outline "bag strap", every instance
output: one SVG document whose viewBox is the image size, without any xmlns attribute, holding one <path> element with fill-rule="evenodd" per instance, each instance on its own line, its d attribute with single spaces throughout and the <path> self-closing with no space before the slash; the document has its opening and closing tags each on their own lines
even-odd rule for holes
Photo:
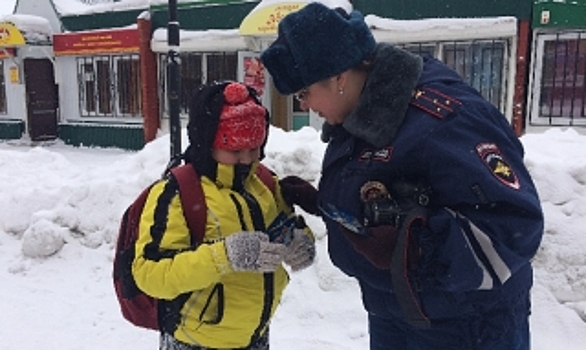
<svg viewBox="0 0 586 350">
<path fill-rule="evenodd" d="M 265 166 L 261 163 L 260 163 L 256 170 L 256 174 L 259 178 L 269 189 L 274 195 L 276 188 L 275 180 L 271 171 Z"/>
<path fill-rule="evenodd" d="M 185 164 L 180 166 L 175 167 L 170 170 L 177 181 L 179 186 L 179 194 L 185 218 L 192 237 L 192 244 L 195 248 L 202 242 L 205 234 L 205 228 L 207 216 L 207 208 L 205 203 L 205 199 L 199 176 L 191 164 Z"/>
<path fill-rule="evenodd" d="M 185 164 L 183 165 L 174 167 L 169 169 L 178 182 L 180 199 L 187 224 L 191 234 L 193 246 L 197 246 L 203 241 L 207 216 L 207 208 L 204 195 L 199 176 L 191 164 Z M 276 188 L 275 180 L 271 171 L 263 164 L 259 164 L 255 173 L 259 178 L 268 188 L 274 195 Z"/>
<path fill-rule="evenodd" d="M 396 246 L 393 252 L 390 269 L 393 288 L 396 297 L 408 323 L 414 327 L 420 329 L 429 329 L 430 325 L 430 321 L 427 315 L 423 311 L 419 298 L 416 284 L 412 277 L 410 270 L 411 257 L 415 254 L 420 254 L 416 251 L 420 248 L 415 245 L 415 233 L 411 230 L 418 226 L 424 226 L 427 219 L 427 213 L 425 208 L 420 206 L 410 209 L 400 228 Z"/>
</svg>

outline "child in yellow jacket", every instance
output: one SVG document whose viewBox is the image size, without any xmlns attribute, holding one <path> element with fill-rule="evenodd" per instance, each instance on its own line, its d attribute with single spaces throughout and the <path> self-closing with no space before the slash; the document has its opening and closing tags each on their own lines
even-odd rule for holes
<svg viewBox="0 0 586 350">
<path fill-rule="evenodd" d="M 288 181 L 279 183 L 275 177 L 275 188 L 272 192 L 254 173 L 262 156 L 268 133 L 268 112 L 260 103 L 253 89 L 237 82 L 225 82 L 202 86 L 196 93 L 190 107 L 188 130 L 190 144 L 185 154 L 187 162 L 191 164 L 199 175 L 207 209 L 207 221 L 203 242 L 195 248 L 191 248 L 190 235 L 179 196 L 177 181 L 170 176 L 154 185 L 147 198 L 141 218 L 132 271 L 139 289 L 159 300 L 159 327 L 161 331 L 160 350 L 248 349 L 253 350 L 269 350 L 268 327 L 289 278 L 283 262 L 294 271 L 303 269 L 312 264 L 315 256 L 314 237 L 301 218 L 294 215 L 291 200 L 283 197 L 282 193 L 292 193 L 299 198 L 299 179 L 295 179 L 296 189 L 285 189 Z M 294 218 L 292 227 L 276 242 L 266 234 L 273 221 L 284 216 Z M 300 183 L 307 202 L 315 203 L 315 190 L 307 183 Z"/>
</svg>

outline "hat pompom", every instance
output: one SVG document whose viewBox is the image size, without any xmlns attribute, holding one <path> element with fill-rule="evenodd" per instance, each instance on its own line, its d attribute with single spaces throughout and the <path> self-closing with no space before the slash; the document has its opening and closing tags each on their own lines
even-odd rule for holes
<svg viewBox="0 0 586 350">
<path fill-rule="evenodd" d="M 250 95 L 248 89 L 243 84 L 237 83 L 229 83 L 225 88 L 223 93 L 224 93 L 225 102 L 234 105 L 242 103 L 246 101 Z"/>
<path fill-rule="evenodd" d="M 240 150 L 250 148 L 250 149 L 259 147 L 265 142 L 266 138 L 267 121 L 265 117 L 267 115 L 267 111 L 251 93 L 248 87 L 242 83 L 232 82 L 225 86 L 223 91 L 224 103 L 219 114 L 219 120 L 213 145 L 214 148 L 229 150 Z"/>
</svg>

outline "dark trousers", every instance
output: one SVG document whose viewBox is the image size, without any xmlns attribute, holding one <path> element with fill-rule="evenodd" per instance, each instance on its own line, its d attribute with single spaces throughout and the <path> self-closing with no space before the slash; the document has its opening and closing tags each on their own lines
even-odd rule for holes
<svg viewBox="0 0 586 350">
<path fill-rule="evenodd" d="M 160 350 L 269 350 L 269 332 L 267 331 L 264 335 L 248 347 L 233 349 L 217 349 L 204 347 L 197 345 L 192 345 L 184 343 L 176 339 L 171 335 L 165 333 L 161 334 L 160 341 Z"/>
<path fill-rule="evenodd" d="M 391 320 L 379 318 L 371 315 L 369 317 L 370 350 L 530 350 L 530 342 L 529 323 L 527 318 L 518 324 L 500 337 L 494 337 L 482 340 L 474 329 L 473 322 L 457 327 L 439 327 L 439 329 L 423 330 L 417 330 L 407 325 L 401 320 Z"/>
</svg>

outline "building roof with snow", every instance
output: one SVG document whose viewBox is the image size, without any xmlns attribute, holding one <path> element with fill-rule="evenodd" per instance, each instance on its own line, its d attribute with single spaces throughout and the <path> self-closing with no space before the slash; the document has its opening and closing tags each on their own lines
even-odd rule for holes
<svg viewBox="0 0 586 350">
<path fill-rule="evenodd" d="M 47 19 L 39 16 L 19 14 L 10 14 L 8 15 L 0 15 L 0 23 L 8 23 L 13 25 L 22 35 L 26 44 L 33 45 L 50 45 L 53 31 Z"/>
</svg>

